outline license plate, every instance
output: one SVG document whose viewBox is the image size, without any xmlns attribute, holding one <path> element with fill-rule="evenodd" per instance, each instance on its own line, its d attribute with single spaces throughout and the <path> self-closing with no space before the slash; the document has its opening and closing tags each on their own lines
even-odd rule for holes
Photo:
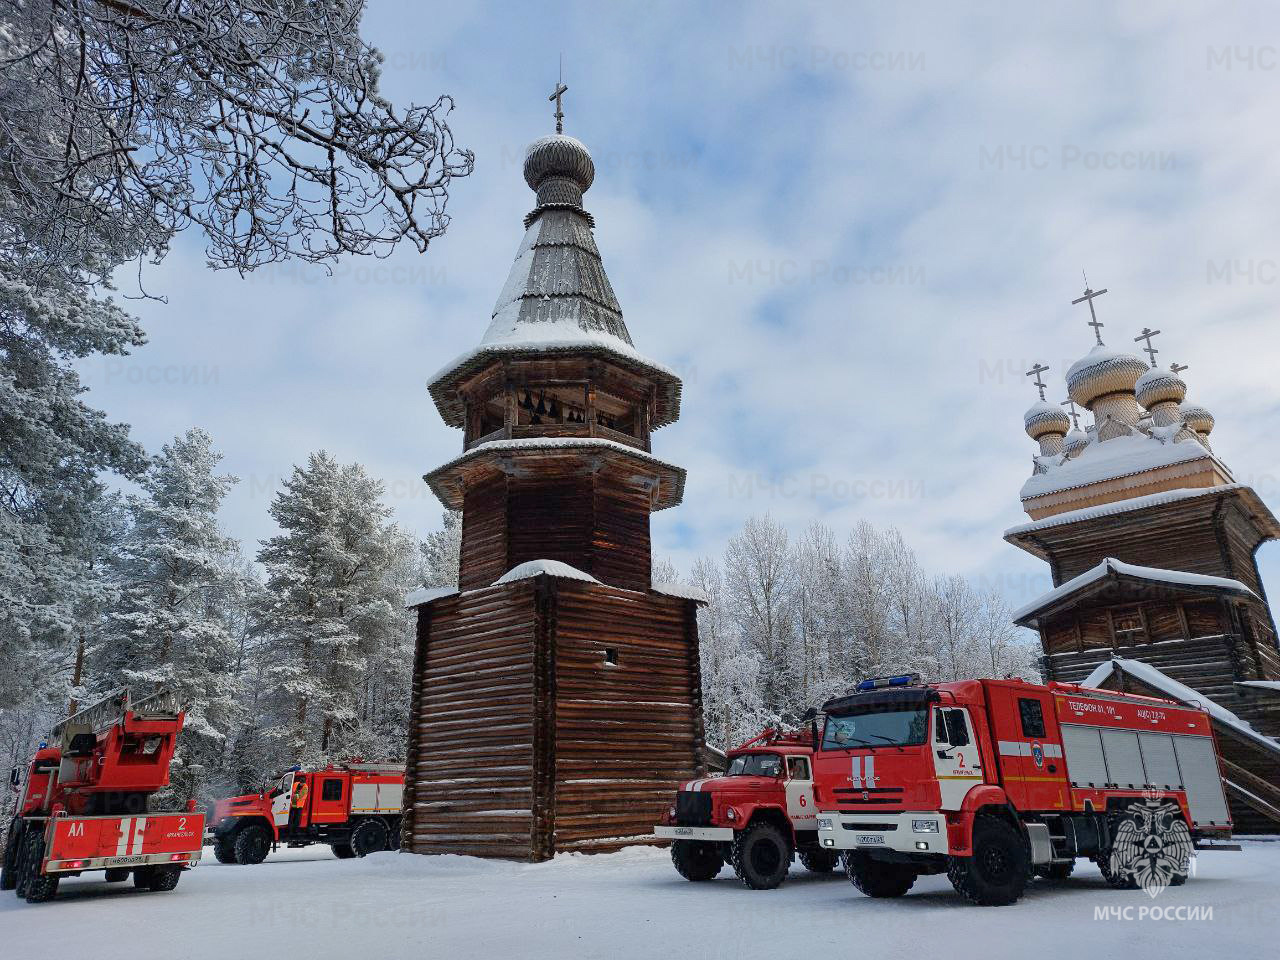
<svg viewBox="0 0 1280 960">
<path fill-rule="evenodd" d="M 883 845 L 885 841 L 883 836 L 872 834 L 860 834 L 856 836 L 856 843 L 863 845 Z"/>
<path fill-rule="evenodd" d="M 126 865 L 143 863 L 145 860 L 145 856 L 130 856 L 114 857 L 109 859 L 110 865 Z"/>
<path fill-rule="evenodd" d="M 685 827 L 676 827 L 673 831 L 674 834 L 679 835 L 690 835 L 694 832 L 691 828 Z"/>
</svg>

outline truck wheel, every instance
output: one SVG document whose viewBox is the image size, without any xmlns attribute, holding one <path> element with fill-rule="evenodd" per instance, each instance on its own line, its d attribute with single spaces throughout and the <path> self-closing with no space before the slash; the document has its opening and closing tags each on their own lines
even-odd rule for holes
<svg viewBox="0 0 1280 960">
<path fill-rule="evenodd" d="M 0 866 L 0 891 L 14 890 L 18 882 L 18 862 L 22 845 L 23 820 L 17 819 L 11 824 L 2 862 Z"/>
<path fill-rule="evenodd" d="M 388 824 L 388 836 L 386 849 L 390 851 L 400 850 L 402 843 L 402 817 L 394 817 Z"/>
<path fill-rule="evenodd" d="M 893 898 L 905 895 L 913 885 L 918 874 L 907 865 L 873 861 L 867 854 L 851 851 L 845 857 L 847 875 L 854 886 L 865 895 L 874 898 Z"/>
<path fill-rule="evenodd" d="M 105 871 L 104 878 L 106 882 L 111 883 L 122 882 L 128 879 L 130 872 L 129 868 L 110 868 Z"/>
<path fill-rule="evenodd" d="M 224 838 L 220 839 L 216 839 L 213 845 L 213 850 L 215 858 L 219 863 L 226 864 L 234 864 L 237 862 L 233 838 Z"/>
<path fill-rule="evenodd" d="M 26 872 L 25 883 L 21 883 L 21 894 L 28 903 L 37 903 L 50 901 L 56 894 L 59 883 L 59 877 L 46 875 L 40 873 L 43 856 L 43 838 L 38 834 L 32 834 L 26 845 Z"/>
<path fill-rule="evenodd" d="M 164 892 L 173 890 L 177 885 L 181 877 L 182 867 L 152 867 L 145 870 L 135 871 L 134 878 L 135 887 L 155 892 Z"/>
<path fill-rule="evenodd" d="M 1055 863 L 1035 867 L 1036 876 L 1053 881 L 1063 881 L 1072 875 L 1075 865 L 1075 860 L 1065 862 Z"/>
<path fill-rule="evenodd" d="M 678 873 L 687 880 L 696 882 L 713 880 L 725 865 L 717 843 L 691 840 L 675 840 L 671 847 L 671 859 Z"/>
<path fill-rule="evenodd" d="M 251 824 L 242 828 L 236 835 L 234 841 L 234 852 L 236 862 L 243 865 L 258 864 L 264 861 L 270 850 L 271 844 L 271 837 L 267 829 L 260 824 Z"/>
<path fill-rule="evenodd" d="M 348 843 L 334 843 L 330 844 L 333 854 L 339 859 L 348 859 L 356 857 L 356 853 Z"/>
<path fill-rule="evenodd" d="M 732 861 L 735 873 L 740 881 L 749 888 L 759 890 L 775 889 L 785 880 L 792 858 L 791 844 L 783 831 L 767 821 L 757 821 L 736 835 L 732 848 Z"/>
<path fill-rule="evenodd" d="M 976 818 L 973 831 L 973 856 L 949 858 L 947 874 L 955 890 L 971 902 L 983 906 L 998 906 L 1012 904 L 1021 897 L 1030 871 L 1028 855 L 1020 832 L 1006 820 L 984 815 Z"/>
<path fill-rule="evenodd" d="M 351 833 L 350 845 L 356 856 L 363 857 L 371 853 L 385 850 L 387 842 L 387 831 L 385 825 L 379 820 L 368 819 L 360 822 Z"/>
<path fill-rule="evenodd" d="M 800 851 L 799 858 L 802 864 L 809 872 L 817 874 L 831 874 L 839 863 L 840 854 L 833 850 L 826 850 L 819 848 L 808 848 Z"/>
</svg>

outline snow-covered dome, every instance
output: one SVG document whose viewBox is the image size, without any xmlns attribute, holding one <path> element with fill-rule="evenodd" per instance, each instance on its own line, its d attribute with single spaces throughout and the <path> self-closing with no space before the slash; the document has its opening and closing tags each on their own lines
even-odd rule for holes
<svg viewBox="0 0 1280 960">
<path fill-rule="evenodd" d="M 1211 433 L 1215 423 L 1214 417 L 1206 408 L 1196 405 L 1182 407 L 1183 419 L 1188 427 L 1197 433 L 1204 435 Z"/>
<path fill-rule="evenodd" d="M 550 204 L 581 205 L 582 195 L 591 187 L 595 172 L 593 160 L 586 146 L 575 138 L 562 134 L 553 134 L 535 140 L 527 149 L 523 169 L 524 178 L 529 186 L 537 193 L 539 206 Z"/>
<path fill-rule="evenodd" d="M 1149 409 L 1157 404 L 1168 402 L 1181 403 L 1185 398 L 1188 386 L 1175 371 L 1153 367 L 1140 377 L 1135 385 L 1136 397 L 1141 406 Z"/>
<path fill-rule="evenodd" d="M 1133 393 L 1137 382 L 1148 369 L 1147 365 L 1140 359 L 1126 352 L 1109 348 L 1099 343 L 1084 357 L 1069 367 L 1066 378 L 1070 396 L 1075 402 L 1088 409 L 1092 409 L 1094 401 L 1109 394 L 1122 393 Z"/>
<path fill-rule="evenodd" d="M 1068 455 L 1073 457 L 1077 455 L 1089 445 L 1088 435 L 1076 427 L 1066 434 L 1064 442 L 1064 450 Z"/>
<path fill-rule="evenodd" d="M 1041 400 L 1031 406 L 1024 415 L 1024 424 L 1026 432 L 1033 440 L 1037 440 L 1042 436 L 1049 433 L 1065 434 L 1072 422 L 1060 406 L 1045 400 Z"/>
</svg>

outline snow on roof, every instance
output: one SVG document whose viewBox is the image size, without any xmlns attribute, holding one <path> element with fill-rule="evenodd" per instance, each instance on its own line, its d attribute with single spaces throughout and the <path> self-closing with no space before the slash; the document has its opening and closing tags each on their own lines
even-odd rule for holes
<svg viewBox="0 0 1280 960">
<path fill-rule="evenodd" d="M 1046 472 L 1033 474 L 1023 485 L 1019 496 L 1024 500 L 1098 482 L 1141 473 L 1161 467 L 1201 459 L 1212 459 L 1212 454 L 1199 442 L 1191 438 L 1178 442 L 1166 442 L 1138 434 L 1092 442 L 1076 459 L 1066 459 L 1057 466 L 1047 466 Z"/>
<path fill-rule="evenodd" d="M 1198 691 L 1183 684 L 1151 665 L 1139 660 L 1115 657 L 1099 666 L 1080 685 L 1097 687 L 1113 673 L 1117 668 L 1150 687 L 1175 700 L 1204 709 L 1214 719 L 1243 736 L 1273 752 L 1280 753 L 1280 741 L 1263 735 L 1234 713 Z"/>
<path fill-rule="evenodd" d="M 1267 681 L 1256 680 L 1252 681 L 1235 681 L 1235 685 L 1267 690 L 1280 693 L 1280 682 L 1276 681 Z"/>
<path fill-rule="evenodd" d="M 1055 526 L 1083 521 L 1158 505 L 1231 491 L 1248 489 L 1246 485 L 1234 483 L 1205 488 L 1182 488 L 1064 512 L 1035 521 L 1011 527 L 1004 532 L 1006 538 L 1034 532 Z"/>
<path fill-rule="evenodd" d="M 546 559 L 540 559 L 522 563 L 514 567 L 496 581 L 494 585 L 509 583 L 545 575 L 566 579 L 572 579 L 592 583 L 601 583 L 596 578 L 564 562 Z"/>
<path fill-rule="evenodd" d="M 410 592 L 404 597 L 404 606 L 409 609 L 443 597 L 458 594 L 460 589 L 454 585 L 447 587 L 435 587 L 431 588 L 421 587 Z"/>
<path fill-rule="evenodd" d="M 1111 348 L 1099 343 L 1085 356 L 1071 365 L 1066 374 L 1066 378 L 1069 382 L 1076 374 L 1085 369 L 1113 360 L 1133 360 L 1141 363 L 1141 360 L 1127 350 Z"/>
<path fill-rule="evenodd" d="M 691 584 L 676 582 L 664 582 L 660 583 L 652 583 L 651 588 L 652 592 L 658 593 L 674 597 L 692 600 L 704 603 L 709 603 L 710 599 L 706 592 L 700 588 Z"/>
<path fill-rule="evenodd" d="M 1111 558 L 1106 558 L 1100 564 L 1069 580 L 1016 611 L 1012 618 L 1015 623 L 1050 606 L 1067 596 L 1092 583 L 1105 578 L 1113 573 L 1167 584 L 1216 588 L 1257 596 L 1245 584 L 1233 579 L 1130 564 Z"/>
</svg>

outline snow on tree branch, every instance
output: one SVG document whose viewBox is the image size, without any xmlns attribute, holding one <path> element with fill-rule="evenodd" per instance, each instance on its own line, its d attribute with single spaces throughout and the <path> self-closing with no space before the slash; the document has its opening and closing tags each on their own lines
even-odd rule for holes
<svg viewBox="0 0 1280 960">
<path fill-rule="evenodd" d="M 472 173 L 474 154 L 456 147 L 447 120 L 454 103 L 446 94 L 430 105 L 398 110 L 378 94 L 381 54 L 359 36 L 362 0 L 5 0 L 0 21 L 0 269 L 33 281 L 103 281 L 120 264 L 144 257 L 162 258 L 172 234 L 194 224 L 204 229 L 210 265 L 244 271 L 289 257 L 320 263 L 343 254 L 386 255 L 403 238 L 422 250 L 449 225 L 445 210 L 451 179 Z"/>
</svg>

